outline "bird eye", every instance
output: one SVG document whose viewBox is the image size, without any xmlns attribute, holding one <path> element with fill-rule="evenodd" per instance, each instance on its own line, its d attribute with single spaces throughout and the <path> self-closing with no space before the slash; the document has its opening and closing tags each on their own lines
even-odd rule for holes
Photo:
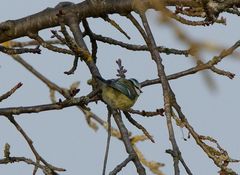
<svg viewBox="0 0 240 175">
<path fill-rule="evenodd" d="M 143 92 L 139 87 L 138 88 L 141 94 Z"/>
<path fill-rule="evenodd" d="M 140 93 L 142 93 L 142 91 L 140 87 L 134 84 L 135 88 L 139 90 Z"/>
</svg>

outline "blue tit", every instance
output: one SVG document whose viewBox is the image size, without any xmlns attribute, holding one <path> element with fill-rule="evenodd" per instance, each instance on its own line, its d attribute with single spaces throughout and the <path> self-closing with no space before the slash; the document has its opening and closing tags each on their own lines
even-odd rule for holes
<svg viewBox="0 0 240 175">
<path fill-rule="evenodd" d="M 135 79 L 134 78 L 128 79 L 123 78 L 106 80 L 100 77 L 97 77 L 100 88 L 102 92 L 102 98 L 104 102 L 114 109 L 118 109 L 125 110 L 131 108 L 135 103 L 141 92 L 141 86 L 139 82 Z"/>
</svg>

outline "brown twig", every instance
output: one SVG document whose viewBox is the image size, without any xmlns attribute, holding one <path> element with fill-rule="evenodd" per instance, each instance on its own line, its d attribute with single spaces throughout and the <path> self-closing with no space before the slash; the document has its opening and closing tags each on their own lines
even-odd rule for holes
<svg viewBox="0 0 240 175">
<path fill-rule="evenodd" d="M 110 107 L 106 107 L 108 108 L 108 119 L 107 121 L 108 125 L 107 134 L 108 132 L 107 141 L 105 153 L 104 160 L 102 175 L 105 175 L 106 171 L 108 157 L 110 145 L 111 133 L 111 109 Z"/>
<path fill-rule="evenodd" d="M 149 111 L 141 110 L 143 111 L 130 109 L 127 111 L 133 114 L 138 114 L 145 117 L 152 117 L 160 115 L 160 116 L 164 116 L 164 109 L 162 108 L 160 109 L 156 109 L 156 111 Z"/>
<path fill-rule="evenodd" d="M 146 32 L 146 35 L 142 34 L 142 33 L 141 29 L 140 32 L 145 40 L 149 48 L 152 58 L 155 62 L 157 67 L 158 73 L 159 78 L 161 79 L 163 92 L 164 100 L 164 107 L 167 121 L 167 125 L 169 134 L 169 139 L 172 145 L 172 147 L 174 154 L 173 158 L 175 175 L 179 175 L 180 174 L 179 165 L 179 157 L 181 157 L 181 153 L 178 147 L 174 134 L 174 132 L 171 119 L 172 114 L 171 107 L 171 102 L 174 95 L 173 91 L 172 91 L 167 79 L 162 62 L 162 59 L 159 54 L 157 48 L 155 41 L 150 28 L 146 17 L 144 13 L 140 13 L 140 15 L 144 28 Z"/>
<path fill-rule="evenodd" d="M 108 174 L 111 175 L 117 175 L 119 171 L 120 172 L 122 169 L 123 168 L 131 161 L 133 160 L 131 159 L 133 159 L 131 155 L 129 155 L 125 160 L 114 168 L 114 170 L 113 170 Z"/>
<path fill-rule="evenodd" d="M 176 20 L 183 24 L 194 26 L 204 26 L 208 25 L 207 26 L 214 23 L 212 22 L 214 21 L 206 21 L 205 19 L 201 21 L 192 21 L 184 18 L 174 13 L 167 8 L 163 8 L 163 10 L 162 10 L 164 15 L 166 15 L 171 18 Z M 221 23 L 225 24 L 226 21 L 222 20 L 221 19 Z"/>
<path fill-rule="evenodd" d="M 10 157 L 6 158 L 0 159 L 0 164 L 7 164 L 17 162 L 26 162 L 24 163 L 29 164 L 39 168 L 43 170 L 45 169 L 45 166 L 41 165 L 42 164 L 37 163 L 32 160 L 28 158 L 22 157 Z"/>
<path fill-rule="evenodd" d="M 40 47 L 38 46 L 35 48 L 34 49 L 30 48 L 22 48 L 18 49 L 12 48 L 8 48 L 1 45 L 0 46 L 0 52 L 2 52 L 10 55 L 19 54 L 27 53 L 40 54 L 41 52 L 42 51 L 38 48 Z"/>
<path fill-rule="evenodd" d="M 52 38 L 56 37 L 58 42 L 59 43 L 67 45 L 68 44 L 66 40 L 66 39 L 61 36 L 60 36 L 56 30 L 51 30 L 51 31 L 53 35 L 53 36 L 50 37 Z M 46 40 L 45 42 L 47 42 Z"/>
<path fill-rule="evenodd" d="M 214 56 L 212 59 L 205 63 L 200 64 L 196 66 L 180 72 L 172 74 L 167 76 L 167 79 L 170 80 L 176 79 L 181 77 L 194 74 L 197 72 L 208 69 L 212 70 L 213 72 L 218 74 L 221 75 L 229 77 L 231 79 L 233 79 L 235 75 L 235 74 L 216 68 L 215 65 L 222 61 L 225 58 L 233 53 L 240 45 L 240 41 L 237 41 L 237 42 L 227 49 L 224 49 L 218 56 Z M 143 87 L 155 84 L 161 83 L 161 79 L 159 78 L 151 80 L 146 80 L 141 83 L 141 87 Z"/>
<path fill-rule="evenodd" d="M 142 131 L 148 138 L 150 140 L 154 143 L 155 143 L 154 139 L 152 137 L 144 127 L 132 118 L 130 114 L 126 111 L 123 111 L 124 114 L 130 123 L 137 127 L 138 129 L 142 130 Z"/>
<path fill-rule="evenodd" d="M 74 43 L 75 41 L 78 47 L 76 47 L 77 49 L 75 52 L 80 54 L 80 56 L 84 61 L 87 65 L 91 73 L 94 77 L 98 76 L 101 77 L 100 73 L 97 67 L 91 54 L 90 54 L 86 44 L 83 38 L 83 34 L 79 26 L 79 21 L 76 13 L 70 12 L 68 14 L 64 14 L 64 13 L 60 11 L 58 14 L 62 32 L 65 37 L 66 40 L 72 41 L 72 39 L 69 35 L 65 28 L 65 23 L 68 25 L 72 33 L 74 38 Z M 64 21 L 62 21 L 62 19 L 64 16 Z"/>
<path fill-rule="evenodd" d="M 10 44 L 12 48 L 16 47 L 20 47 L 20 48 L 28 46 L 32 46 L 39 45 L 39 42 L 35 40 L 31 40 L 29 41 L 25 41 L 21 42 L 15 41 L 8 41 L 12 44 Z M 63 43 L 58 40 L 46 40 L 45 42 L 48 44 L 52 45 L 57 44 L 61 44 Z"/>
<path fill-rule="evenodd" d="M 16 90 L 20 88 L 23 84 L 20 82 L 18 84 L 14 86 L 11 90 L 0 96 L 0 102 L 6 99 L 12 95 L 14 93 L 15 93 Z"/>
<path fill-rule="evenodd" d="M 17 115 L 25 113 L 37 113 L 42 111 L 55 110 L 59 110 L 67 107 L 74 106 L 82 106 L 80 107 L 84 109 L 86 104 L 90 102 L 92 97 L 96 96 L 96 92 L 92 92 L 87 95 L 88 96 L 84 96 L 77 98 L 72 98 L 71 94 L 65 94 L 68 98 L 67 100 L 56 102 L 58 103 L 50 104 L 40 105 L 24 107 L 20 107 L 2 108 L 0 110 L 0 115 Z"/>
<path fill-rule="evenodd" d="M 145 169 L 144 168 L 139 160 L 139 159 L 135 151 L 132 146 L 128 135 L 128 131 L 123 122 L 121 117 L 120 113 L 115 110 L 113 110 L 113 114 L 112 112 L 115 121 L 120 131 L 122 138 L 124 144 L 127 152 L 130 155 L 135 166 L 139 175 L 146 175 Z"/>
<path fill-rule="evenodd" d="M 51 89 L 56 91 L 63 95 L 64 97 L 68 99 L 72 98 L 69 92 L 70 91 L 65 90 L 64 88 L 60 87 L 59 86 L 48 79 L 43 75 L 35 69 L 29 64 L 25 61 L 18 55 L 15 55 L 11 57 L 20 64 L 29 71 L 35 76 L 39 79 Z M 102 119 L 92 112 L 87 110 L 84 108 L 78 105 L 77 107 L 83 112 L 89 124 L 93 126 L 94 125 L 93 122 L 89 121 L 91 118 L 98 122 L 99 124 L 103 126 L 104 125 L 104 121 Z M 96 126 L 95 127 L 96 129 Z"/>
<path fill-rule="evenodd" d="M 86 19 L 83 19 L 82 22 L 83 25 L 85 30 L 85 33 L 89 36 L 92 48 L 92 57 L 95 63 L 96 63 L 97 59 L 97 48 L 98 50 L 97 42 L 93 35 L 94 35 L 90 27 L 89 26 L 89 25 Z"/>
<path fill-rule="evenodd" d="M 66 54 L 73 55 L 73 52 L 67 49 L 57 47 L 50 44 L 44 41 L 45 40 L 38 35 L 39 34 L 33 33 L 28 33 L 29 37 L 33 39 L 34 39 L 39 42 L 39 44 L 45 48 L 46 48 L 54 52 Z"/>
<path fill-rule="evenodd" d="M 138 51 L 149 51 L 148 47 L 145 45 L 137 45 L 133 44 L 125 43 L 121 41 L 116 40 L 112 38 L 96 34 L 93 33 L 93 37 L 98 41 L 102 41 L 101 42 L 119 46 L 129 50 Z M 167 48 L 163 46 L 159 46 L 158 49 L 160 53 L 164 53 L 168 55 L 170 54 L 183 55 L 188 56 L 189 52 L 188 50 L 180 50 L 172 48 Z"/>
<path fill-rule="evenodd" d="M 237 160 L 231 159 L 226 151 L 220 147 L 220 146 L 216 141 L 215 139 L 208 139 L 211 137 L 200 136 L 188 122 L 186 118 L 183 120 L 182 121 L 184 125 L 188 130 L 195 140 L 196 142 L 202 149 L 207 155 L 209 158 L 213 160 L 214 164 L 220 168 L 223 173 L 231 175 L 237 175 L 237 173 L 232 170 L 232 169 L 228 167 L 228 164 L 231 162 L 239 162 L 239 160 Z M 206 140 L 206 138 L 217 145 L 218 150 L 211 146 L 210 146 L 203 142 L 203 140 Z M 179 112 L 179 116 L 180 116 L 184 115 L 179 111 L 181 110 L 176 110 Z M 182 118 L 181 116 L 180 118 Z"/>
<path fill-rule="evenodd" d="M 63 72 L 68 75 L 74 74 L 74 73 L 77 68 L 79 59 L 78 56 L 75 56 L 72 68 L 68 71 Z"/>
<path fill-rule="evenodd" d="M 31 139 L 22 128 L 16 121 L 12 115 L 5 115 L 9 120 L 16 128 L 22 135 L 28 144 L 31 150 L 35 156 L 36 160 L 36 161 L 40 161 L 45 164 L 48 169 L 53 173 L 51 174 L 57 174 L 53 172 L 56 171 L 65 171 L 65 169 L 56 167 L 50 164 L 45 160 L 42 158 L 33 145 L 33 141 Z"/>
<path fill-rule="evenodd" d="M 114 27 L 128 39 L 131 39 L 131 37 L 121 28 L 119 24 L 118 24 L 113 20 L 108 17 L 109 16 L 104 16 L 103 19 L 108 22 Z"/>
</svg>

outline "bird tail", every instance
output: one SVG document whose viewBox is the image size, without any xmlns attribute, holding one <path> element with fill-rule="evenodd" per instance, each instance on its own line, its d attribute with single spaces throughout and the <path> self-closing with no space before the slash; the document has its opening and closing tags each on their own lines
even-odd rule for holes
<svg viewBox="0 0 240 175">
<path fill-rule="evenodd" d="M 102 84 L 106 84 L 112 86 L 110 85 L 115 84 L 113 83 L 119 79 L 111 79 L 107 80 L 103 78 L 100 76 L 96 76 L 96 81 L 101 83 Z"/>
</svg>

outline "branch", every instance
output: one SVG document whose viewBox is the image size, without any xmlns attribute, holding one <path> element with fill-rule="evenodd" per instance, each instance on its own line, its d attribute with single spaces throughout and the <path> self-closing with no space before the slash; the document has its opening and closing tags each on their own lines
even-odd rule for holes
<svg viewBox="0 0 240 175">
<path fill-rule="evenodd" d="M 123 111 L 124 114 L 130 123 L 131 123 L 139 129 L 142 130 L 142 131 L 148 139 L 152 141 L 154 143 L 155 143 L 154 139 L 152 137 L 148 132 L 143 126 L 133 119 L 129 113 L 125 111 Z"/>
<path fill-rule="evenodd" d="M 122 139 L 125 146 L 127 152 L 131 157 L 134 164 L 136 168 L 139 175 L 146 175 L 145 169 L 144 168 L 140 162 L 138 157 L 133 147 L 129 138 L 128 131 L 123 122 L 121 117 L 120 113 L 115 110 L 113 110 L 113 114 L 112 112 L 115 121 L 121 133 Z"/>
<path fill-rule="evenodd" d="M 12 89 L 1 96 L 0 97 L 0 102 L 4 100 L 5 99 L 6 99 L 12 95 L 14 93 L 16 93 L 14 92 L 22 86 L 22 83 L 21 82 L 19 83 L 12 88 Z"/>
<path fill-rule="evenodd" d="M 26 162 L 24 163 L 29 164 L 39 168 L 43 170 L 45 169 L 45 166 L 41 165 L 42 164 L 37 163 L 32 160 L 28 158 L 22 157 L 10 157 L 6 158 L 0 159 L 0 164 L 6 164 L 18 162 Z"/>
<path fill-rule="evenodd" d="M 156 109 L 156 111 L 148 111 L 142 110 L 142 111 L 130 109 L 127 111 L 133 114 L 138 114 L 145 117 L 152 117 L 160 115 L 160 116 L 164 116 L 164 109 L 162 108 L 160 109 Z"/>
<path fill-rule="evenodd" d="M 106 147 L 104 160 L 103 169 L 102 175 L 105 175 L 106 171 L 108 157 L 110 144 L 111 134 L 111 109 L 110 107 L 106 107 L 108 108 L 108 118 L 107 122 L 108 126 L 107 131 L 108 135 L 107 138 L 107 142 Z"/>
<path fill-rule="evenodd" d="M 35 69 L 18 55 L 16 55 L 12 56 L 12 58 L 19 63 L 30 72 L 46 85 L 52 90 L 59 92 L 62 95 L 67 99 L 71 99 L 72 97 L 69 91 L 59 86 L 48 79 L 43 75 Z M 90 121 L 90 118 L 94 119 L 96 121 L 101 125 L 104 126 L 105 122 L 105 121 L 92 112 L 86 109 L 79 105 L 77 107 L 82 111 L 86 118 L 90 126 L 93 126 L 93 122 Z M 96 129 L 96 126 L 95 127 Z"/>
<path fill-rule="evenodd" d="M 125 160 L 114 168 L 114 170 L 113 170 L 108 174 L 111 175 L 117 175 L 117 173 L 121 171 L 123 167 L 124 168 L 132 159 L 133 158 L 129 155 Z"/>
<path fill-rule="evenodd" d="M 9 20 L 0 24 L 0 43 L 24 36 L 28 36 L 27 31 L 39 31 L 48 28 L 59 26 L 59 21 L 56 15 L 61 11 L 65 13 L 65 14 L 70 13 L 78 14 L 77 15 L 78 20 L 83 19 L 89 17 L 96 17 L 105 16 L 108 14 L 112 14 L 116 13 L 121 14 L 126 14 L 131 11 L 135 11 L 139 9 L 139 2 L 136 0 L 104 0 L 104 3 L 100 3 L 100 5 L 92 5 L 89 1 L 85 1 L 77 4 L 72 4 L 68 6 L 57 6 L 54 8 L 48 8 L 42 11 L 32 15 L 16 20 Z M 202 4 L 196 1 L 192 0 L 179 1 L 173 0 L 164 0 L 161 2 L 168 6 L 175 6 L 198 7 Z M 226 3 L 220 3 L 219 11 L 223 10 L 223 7 L 239 6 L 240 2 L 236 1 L 237 2 L 232 2 Z M 153 1 L 147 0 L 141 0 L 141 4 L 143 4 L 146 9 L 154 8 L 151 3 Z"/>
<path fill-rule="evenodd" d="M 31 139 L 22 128 L 16 121 L 12 115 L 6 115 L 6 116 L 9 120 L 16 128 L 21 134 L 24 138 L 28 144 L 31 150 L 35 156 L 36 160 L 36 162 L 40 162 L 39 161 L 43 162 L 50 171 L 54 173 L 51 174 L 57 174 L 53 172 L 56 171 L 65 171 L 65 169 L 56 167 L 52 165 L 50 165 L 47 161 L 42 158 L 33 145 L 33 141 Z"/>
<path fill-rule="evenodd" d="M 41 49 L 40 51 L 39 46 L 37 46 L 37 47 L 33 49 L 29 48 L 22 48 L 18 49 L 8 48 L 0 45 L 0 52 L 2 52 L 10 55 L 19 54 L 28 53 L 39 54 L 41 53 Z"/>
<path fill-rule="evenodd" d="M 45 42 L 43 38 L 42 38 L 36 33 L 28 33 L 28 36 L 33 39 L 35 40 L 43 47 L 54 52 L 66 54 L 73 55 L 75 54 L 70 50 L 63 48 L 58 47 L 50 44 L 49 42 Z"/>
<path fill-rule="evenodd" d="M 215 67 L 215 65 L 222 61 L 225 58 L 230 55 L 239 47 L 240 47 L 240 41 L 237 41 L 237 42 L 227 49 L 224 49 L 218 56 L 214 56 L 212 59 L 205 63 L 202 63 L 196 66 L 180 72 L 172 74 L 167 76 L 167 79 L 170 80 L 176 79 L 184 76 L 191 75 L 203 70 L 209 69 L 216 73 L 220 75 L 226 76 L 231 79 L 233 79 L 235 75 L 235 74 L 221 70 Z M 158 79 L 146 80 L 141 83 L 141 87 L 143 87 L 155 84 L 162 83 L 161 78 L 156 78 Z"/>
<path fill-rule="evenodd" d="M 158 73 L 159 78 L 161 79 L 163 92 L 164 100 L 164 109 L 166 114 L 167 124 L 169 135 L 169 139 L 172 145 L 173 150 L 174 154 L 173 158 L 174 164 L 174 169 L 175 175 L 179 175 L 180 174 L 179 165 L 179 157 L 181 157 L 181 153 L 178 147 L 177 143 L 175 139 L 174 132 L 171 119 L 172 117 L 172 111 L 171 107 L 172 103 L 172 98 L 176 99 L 175 98 L 175 96 L 169 84 L 165 73 L 163 64 L 162 63 L 162 59 L 159 54 L 156 48 L 157 48 L 155 41 L 150 28 L 146 17 L 144 13 L 140 13 L 140 15 L 147 37 L 143 35 L 142 35 L 149 48 L 152 58 L 155 62 L 157 67 Z"/>
<path fill-rule="evenodd" d="M 88 101 L 86 97 L 82 96 L 83 97 L 68 99 L 62 102 L 61 101 L 53 104 L 38 105 L 34 106 L 20 107 L 0 108 L 0 115 L 18 115 L 26 113 L 35 113 L 52 110 L 58 110 L 69 107 L 73 106 L 82 105 L 85 103 L 89 102 Z"/>
<path fill-rule="evenodd" d="M 88 23 L 86 19 L 85 18 L 82 22 L 83 25 L 85 30 L 85 33 L 89 36 L 92 48 L 92 57 L 95 63 L 96 63 L 97 59 L 97 48 L 98 50 L 97 42 L 93 35 L 94 35 L 91 29 L 90 28 Z"/>
</svg>

